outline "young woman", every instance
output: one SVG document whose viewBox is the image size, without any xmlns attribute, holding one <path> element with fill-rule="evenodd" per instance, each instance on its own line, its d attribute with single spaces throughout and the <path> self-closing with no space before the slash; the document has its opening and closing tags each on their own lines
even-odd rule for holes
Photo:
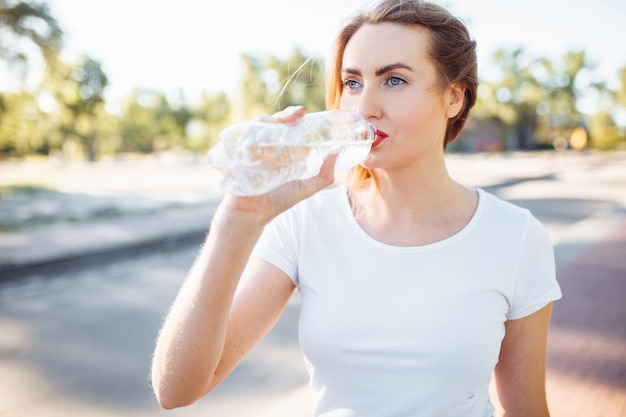
<svg viewBox="0 0 626 417">
<path fill-rule="evenodd" d="M 223 381 L 276 322 L 295 289 L 301 292 L 300 342 L 310 371 L 311 385 L 317 396 L 315 416 L 405 416 L 485 417 L 494 415 L 487 388 L 495 374 L 500 402 L 508 417 L 548 416 L 544 384 L 546 339 L 552 302 L 561 296 L 555 277 L 552 245 L 543 226 L 527 211 L 504 202 L 482 190 L 465 187 L 449 177 L 444 160 L 444 147 L 458 135 L 475 100 L 477 85 L 475 46 L 462 23 L 441 7 L 417 0 L 385 0 L 355 16 L 339 34 L 329 75 L 328 107 L 357 111 L 379 130 L 370 156 L 353 172 L 346 186 L 327 187 L 333 183 L 332 156 L 314 179 L 290 182 L 261 197 L 225 197 L 216 213 L 205 243 L 165 321 L 155 350 L 152 379 L 158 400 L 164 408 L 182 407 L 199 399 Z M 292 122 L 304 114 L 303 108 L 290 108 L 274 116 L 275 122 Z"/>
</svg>

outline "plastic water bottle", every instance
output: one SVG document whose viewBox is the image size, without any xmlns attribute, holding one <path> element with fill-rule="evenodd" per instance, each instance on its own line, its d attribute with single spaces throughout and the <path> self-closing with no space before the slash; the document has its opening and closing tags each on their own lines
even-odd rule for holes
<svg viewBox="0 0 626 417">
<path fill-rule="evenodd" d="M 331 110 L 317 113 L 308 113 L 295 124 L 289 124 L 258 121 L 252 121 L 236 124 L 226 128 L 220 133 L 218 143 L 208 152 L 209 164 L 223 173 L 222 188 L 224 192 L 234 195 L 247 196 L 263 194 L 291 180 L 306 179 L 317 175 L 325 158 L 332 153 L 338 154 L 334 170 L 343 170 L 357 165 L 368 155 L 376 135 L 374 127 L 354 112 L 345 110 Z"/>
</svg>

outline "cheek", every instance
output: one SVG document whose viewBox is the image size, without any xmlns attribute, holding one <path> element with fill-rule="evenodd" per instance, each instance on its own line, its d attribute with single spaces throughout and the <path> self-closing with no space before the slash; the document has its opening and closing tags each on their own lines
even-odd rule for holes
<svg viewBox="0 0 626 417">
<path fill-rule="evenodd" d="M 398 105 L 397 110 L 403 114 L 402 120 L 403 125 L 414 130 L 422 135 L 439 135 L 443 126 L 444 130 L 448 120 L 445 114 L 445 109 L 436 98 L 429 100 L 424 100 L 413 103 L 413 106 L 407 106 L 401 109 Z"/>
<path fill-rule="evenodd" d="M 421 152 L 425 147 L 429 148 L 433 146 L 437 146 L 443 139 L 445 132 L 446 123 L 445 118 L 442 118 L 440 113 L 434 112 L 430 109 L 413 107 L 410 111 L 404 111 L 395 118 L 393 123 L 394 127 L 394 132 L 397 136 L 398 141 L 396 145 L 399 151 L 408 155 L 417 152 Z"/>
<path fill-rule="evenodd" d="M 425 132 L 428 127 L 429 121 L 428 122 L 429 117 L 427 113 L 416 107 L 410 107 L 408 108 L 398 108 L 393 117 L 395 126 L 403 136 L 413 136 L 417 135 L 419 136 Z"/>
</svg>

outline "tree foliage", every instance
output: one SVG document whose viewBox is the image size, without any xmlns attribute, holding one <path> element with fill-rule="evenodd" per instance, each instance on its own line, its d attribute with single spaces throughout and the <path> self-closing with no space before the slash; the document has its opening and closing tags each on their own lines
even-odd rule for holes
<svg viewBox="0 0 626 417">
<path fill-rule="evenodd" d="M 119 119 L 119 132 L 121 140 L 121 152 L 136 152 L 145 153 L 165 150 L 174 148 L 183 149 L 187 148 L 186 139 L 187 126 L 194 116 L 183 99 L 177 104 L 172 104 L 170 99 L 165 94 L 155 91 L 135 89 L 124 101 Z"/>
<path fill-rule="evenodd" d="M 616 102 L 619 106 L 626 108 L 626 67 L 619 69 L 618 74 L 619 82 L 620 84 L 615 96 Z"/>
<path fill-rule="evenodd" d="M 2 100 L 5 108 L 0 121 L 0 154 L 8 154 L 23 157 L 33 153 L 48 153 L 50 148 L 50 135 L 54 134 L 50 127 L 50 118 L 40 110 L 34 96 L 26 92 L 7 94 L 3 96 Z"/>
<path fill-rule="evenodd" d="M 27 69 L 28 54 L 19 48 L 20 40 L 25 39 L 33 43 L 41 52 L 48 67 L 54 67 L 61 49 L 63 33 L 56 20 L 52 17 L 46 4 L 40 3 L 23 1 L 16 3 L 4 0 L 0 0 L 0 60 L 14 66 L 19 64 L 23 69 L 24 74 Z"/>
<path fill-rule="evenodd" d="M 529 59 L 522 49 L 510 50 L 499 50 L 494 53 L 493 60 L 500 73 L 500 77 L 494 81 L 483 82 L 480 87 L 476 108 L 472 115 L 482 120 L 497 119 L 505 125 L 506 144 L 509 149 L 524 149 L 551 148 L 554 141 L 563 138 L 568 139 L 577 127 L 587 127 L 595 137 L 606 137 L 606 132 L 614 132 L 601 148 L 613 147 L 623 137 L 612 118 L 610 109 L 615 107 L 615 100 L 611 98 L 606 105 L 607 90 L 606 84 L 588 81 L 582 82 L 581 74 L 593 72 L 593 67 L 588 61 L 584 51 L 571 51 L 564 54 L 560 59 L 550 60 L 545 58 Z M 591 124 L 591 118 L 580 111 L 578 104 L 583 92 L 594 90 L 599 98 L 598 107 L 607 117 L 599 117 Z"/>
<path fill-rule="evenodd" d="M 23 81 L 28 73 L 29 55 L 25 44 L 29 43 L 39 50 L 49 71 L 56 67 L 62 46 L 63 33 L 56 20 L 52 17 L 46 4 L 26 1 L 16 2 L 0 0 L 0 63 L 6 65 Z M 25 155 L 35 152 L 49 152 L 50 137 L 55 136 L 48 115 L 40 111 L 35 97 L 25 91 L 16 93 L 0 92 L 0 154 Z"/>
<path fill-rule="evenodd" d="M 88 56 L 83 56 L 76 65 L 68 66 L 64 65 L 60 66 L 52 82 L 55 96 L 61 108 L 61 123 L 60 128 L 64 133 L 77 139 L 81 146 L 88 161 L 94 161 L 97 157 L 98 121 L 99 116 L 103 113 L 105 100 L 104 94 L 108 83 L 108 78 L 104 72 L 101 63 Z"/>
<path fill-rule="evenodd" d="M 323 110 L 325 106 L 324 65 L 320 59 L 305 56 L 299 48 L 294 48 L 289 56 L 285 60 L 275 56 L 270 56 L 263 58 L 247 55 L 242 55 L 243 73 L 240 85 L 242 108 L 242 118 L 247 119 L 263 114 L 272 113 L 291 105 L 303 105 L 311 112 Z"/>
<path fill-rule="evenodd" d="M 100 154 L 130 152 L 146 153 L 173 150 L 207 151 L 218 139 L 219 132 L 228 124 L 272 113 L 291 105 L 304 105 L 309 113 L 325 109 L 324 64 L 320 58 L 308 56 L 296 47 L 286 57 L 241 55 L 242 72 L 238 95 L 230 96 L 223 92 L 202 93 L 197 103 L 189 103 L 182 93 L 172 96 L 159 91 L 134 90 L 120 103 L 106 103 L 106 92 L 109 81 L 101 63 L 86 55 L 71 65 L 59 60 L 63 32 L 43 2 L 0 0 L 0 62 L 28 73 L 29 42 L 41 51 L 48 68 L 37 91 L 0 92 L 0 155 L 23 157 L 33 153 L 46 154 L 57 152 L 74 156 L 79 150 L 87 160 L 96 160 Z M 603 81 L 589 81 L 594 70 L 584 51 L 569 51 L 558 59 L 532 58 L 521 49 L 495 51 L 492 64 L 499 72 L 499 76 L 481 82 L 476 105 L 459 142 L 468 144 L 467 149 L 531 149 L 551 147 L 555 140 L 566 140 L 583 128 L 590 138 L 590 145 L 600 149 L 611 149 L 626 142 L 623 116 L 626 112 L 626 67 L 619 71 L 619 87 L 614 91 Z M 594 114 L 583 113 L 579 105 L 582 97 L 597 97 L 597 110 Z M 470 138 L 498 142 L 498 146 L 472 146 Z M 120 107 L 114 114 L 107 110 L 107 104 Z"/>
<path fill-rule="evenodd" d="M 209 94 L 205 92 L 201 96 L 199 104 L 193 110 L 193 118 L 187 129 L 188 144 L 188 148 L 197 151 L 206 151 L 217 142 L 219 133 L 231 121 L 232 105 L 228 97 L 223 91 L 215 94 Z"/>
</svg>

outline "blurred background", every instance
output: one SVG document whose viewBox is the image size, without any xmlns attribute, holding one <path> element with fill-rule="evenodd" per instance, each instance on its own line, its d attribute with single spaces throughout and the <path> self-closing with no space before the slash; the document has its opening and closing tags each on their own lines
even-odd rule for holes
<svg viewBox="0 0 626 417">
<path fill-rule="evenodd" d="M 205 152 L 215 143 L 217 132 L 227 124 L 277 110 L 292 104 L 303 104 L 311 111 L 324 109 L 324 61 L 335 31 L 348 13 L 367 2 L 355 0 L 241 2 L 157 1 L 108 1 L 52 0 L 45 2 L 2 1 L 0 26 L 0 159 L 34 156 L 94 160 L 128 154 L 149 154 L 165 152 Z M 479 98 L 467 128 L 451 152 L 586 148 L 609 150 L 624 146 L 626 125 L 626 54 L 621 44 L 626 35 L 622 20 L 626 13 L 626 4 L 617 0 L 582 1 L 530 0 L 521 4 L 495 0 L 440 2 L 465 21 L 478 44 L 480 85 Z"/>
<path fill-rule="evenodd" d="M 0 417 L 199 415 L 276 417 L 309 415 L 311 401 L 297 340 L 298 296 L 294 297 L 275 329 L 216 393 L 184 410 L 160 411 L 152 395 L 148 376 L 153 342 L 161 322 L 199 248 L 221 195 L 219 174 L 206 165 L 206 155 L 224 126 L 299 103 L 312 112 L 324 109 L 324 63 L 334 35 L 346 15 L 368 2 L 357 0 L 288 0 L 220 2 L 191 0 L 65 0 L 33 1 L 0 0 Z M 553 417 L 626 417 L 626 170 L 626 2 L 618 0 L 525 0 L 438 1 L 464 21 L 478 45 L 480 87 L 477 105 L 459 139 L 448 148 L 446 157 L 452 175 L 469 186 L 484 188 L 502 198 L 532 210 L 552 236 L 564 299 L 555 304 L 548 348 L 548 392 Z"/>
</svg>

